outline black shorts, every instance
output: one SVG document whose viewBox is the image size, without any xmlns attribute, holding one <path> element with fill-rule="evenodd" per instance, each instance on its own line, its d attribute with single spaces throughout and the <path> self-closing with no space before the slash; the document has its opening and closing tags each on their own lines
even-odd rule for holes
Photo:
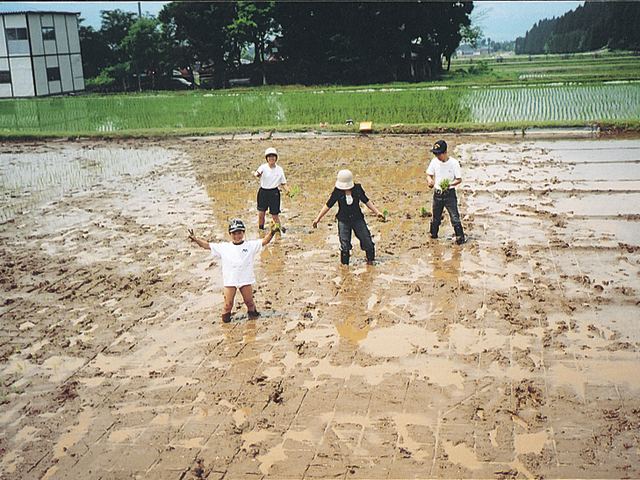
<svg viewBox="0 0 640 480">
<path fill-rule="evenodd" d="M 271 215 L 278 215 L 280 212 L 280 191 L 278 188 L 270 189 L 266 189 L 260 188 L 257 195 L 257 207 L 258 211 L 263 212 L 269 211 Z"/>
</svg>

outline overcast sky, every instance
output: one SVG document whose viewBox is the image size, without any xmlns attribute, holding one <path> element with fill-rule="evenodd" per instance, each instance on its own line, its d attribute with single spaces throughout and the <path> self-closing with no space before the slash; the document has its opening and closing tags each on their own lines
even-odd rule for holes
<svg viewBox="0 0 640 480">
<path fill-rule="evenodd" d="M 485 37 L 497 41 L 503 41 L 514 40 L 518 37 L 523 37 L 537 21 L 547 18 L 559 17 L 585 3 L 581 1 L 475 1 L 472 17 L 474 25 L 481 28 Z M 143 14 L 148 13 L 156 16 L 166 2 L 122 2 L 103 1 L 99 2 L 0 2 L 0 11 L 35 10 L 46 10 L 79 12 L 81 18 L 85 19 L 83 24 L 92 26 L 98 30 L 101 24 L 100 11 L 118 9 L 129 12 L 138 13 L 138 3 L 139 3 Z"/>
</svg>

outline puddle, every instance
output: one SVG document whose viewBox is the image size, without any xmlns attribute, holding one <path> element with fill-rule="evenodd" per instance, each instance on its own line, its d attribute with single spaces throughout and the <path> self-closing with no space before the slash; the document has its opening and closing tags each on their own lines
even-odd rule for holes
<svg viewBox="0 0 640 480">
<path fill-rule="evenodd" d="M 541 431 L 537 433 L 516 434 L 514 440 L 514 448 L 516 455 L 532 453 L 536 455 L 540 455 L 543 449 L 549 440 L 549 432 L 545 431 Z"/>
</svg>

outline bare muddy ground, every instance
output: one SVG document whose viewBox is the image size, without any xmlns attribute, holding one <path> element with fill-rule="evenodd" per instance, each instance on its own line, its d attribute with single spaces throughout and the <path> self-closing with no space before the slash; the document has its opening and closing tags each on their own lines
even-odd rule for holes
<svg viewBox="0 0 640 480">
<path fill-rule="evenodd" d="M 4 479 L 128 479 L 364 478 L 375 479 L 442 478 L 640 478 L 640 142 L 636 140 L 516 141 L 486 137 L 445 137 L 462 163 L 464 180 L 458 196 L 469 243 L 457 247 L 447 218 L 437 242 L 427 238 L 429 218 L 419 213 L 432 207 L 424 176 L 434 136 L 375 136 L 311 138 L 189 140 L 2 144 L 0 160 L 3 175 L 26 171 L 22 184 L 3 196 L 0 236 L 0 477 Z M 221 324 L 221 271 L 210 254 L 187 241 L 187 227 L 210 241 L 226 241 L 226 219 L 241 216 L 248 226 L 247 238 L 258 238 L 254 170 L 267 146 L 276 146 L 290 185 L 301 189 L 294 199 L 283 199 L 285 234 L 276 238 L 257 259 L 255 295 L 262 318 L 250 322 L 238 299 L 231 324 Z M 368 266 L 356 242 L 350 267 L 340 266 L 334 210 L 313 230 L 310 223 L 330 194 L 338 169 L 350 168 L 378 208 L 390 211 L 386 224 L 366 215 L 379 252 L 375 266 Z M 50 164 L 46 178 L 37 175 Z M 25 165 L 42 165 L 31 172 Z"/>
</svg>

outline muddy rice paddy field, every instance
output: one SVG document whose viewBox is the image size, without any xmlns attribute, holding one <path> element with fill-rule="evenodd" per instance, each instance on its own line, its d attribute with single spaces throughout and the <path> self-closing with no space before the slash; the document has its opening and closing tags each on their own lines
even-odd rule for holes
<svg viewBox="0 0 640 480">
<path fill-rule="evenodd" d="M 457 190 L 468 243 L 457 247 L 447 218 L 437 241 L 428 238 L 429 216 L 421 216 L 421 208 L 432 209 L 424 175 L 435 136 L 304 136 L 272 138 L 191 138 L 155 140 L 3 143 L 0 147 L 1 212 L 0 220 L 0 476 L 4 479 L 191 479 L 640 478 L 640 140 L 568 139 L 476 136 L 445 136 L 463 171 L 463 186 Z M 255 299 L 262 318 L 250 321 L 237 297 L 231 324 L 221 324 L 221 272 L 218 260 L 186 239 L 188 227 L 209 241 L 227 241 L 227 220 L 238 216 L 246 222 L 248 239 L 258 238 L 254 171 L 266 147 L 276 147 L 289 184 L 301 190 L 293 199 L 283 198 L 283 225 L 287 227 L 256 259 Z M 385 224 L 366 214 L 378 250 L 375 265 L 368 265 L 355 240 L 351 266 L 340 266 L 335 209 L 314 230 L 310 224 L 331 193 L 337 171 L 349 167 L 377 207 L 390 213 Z"/>
</svg>

